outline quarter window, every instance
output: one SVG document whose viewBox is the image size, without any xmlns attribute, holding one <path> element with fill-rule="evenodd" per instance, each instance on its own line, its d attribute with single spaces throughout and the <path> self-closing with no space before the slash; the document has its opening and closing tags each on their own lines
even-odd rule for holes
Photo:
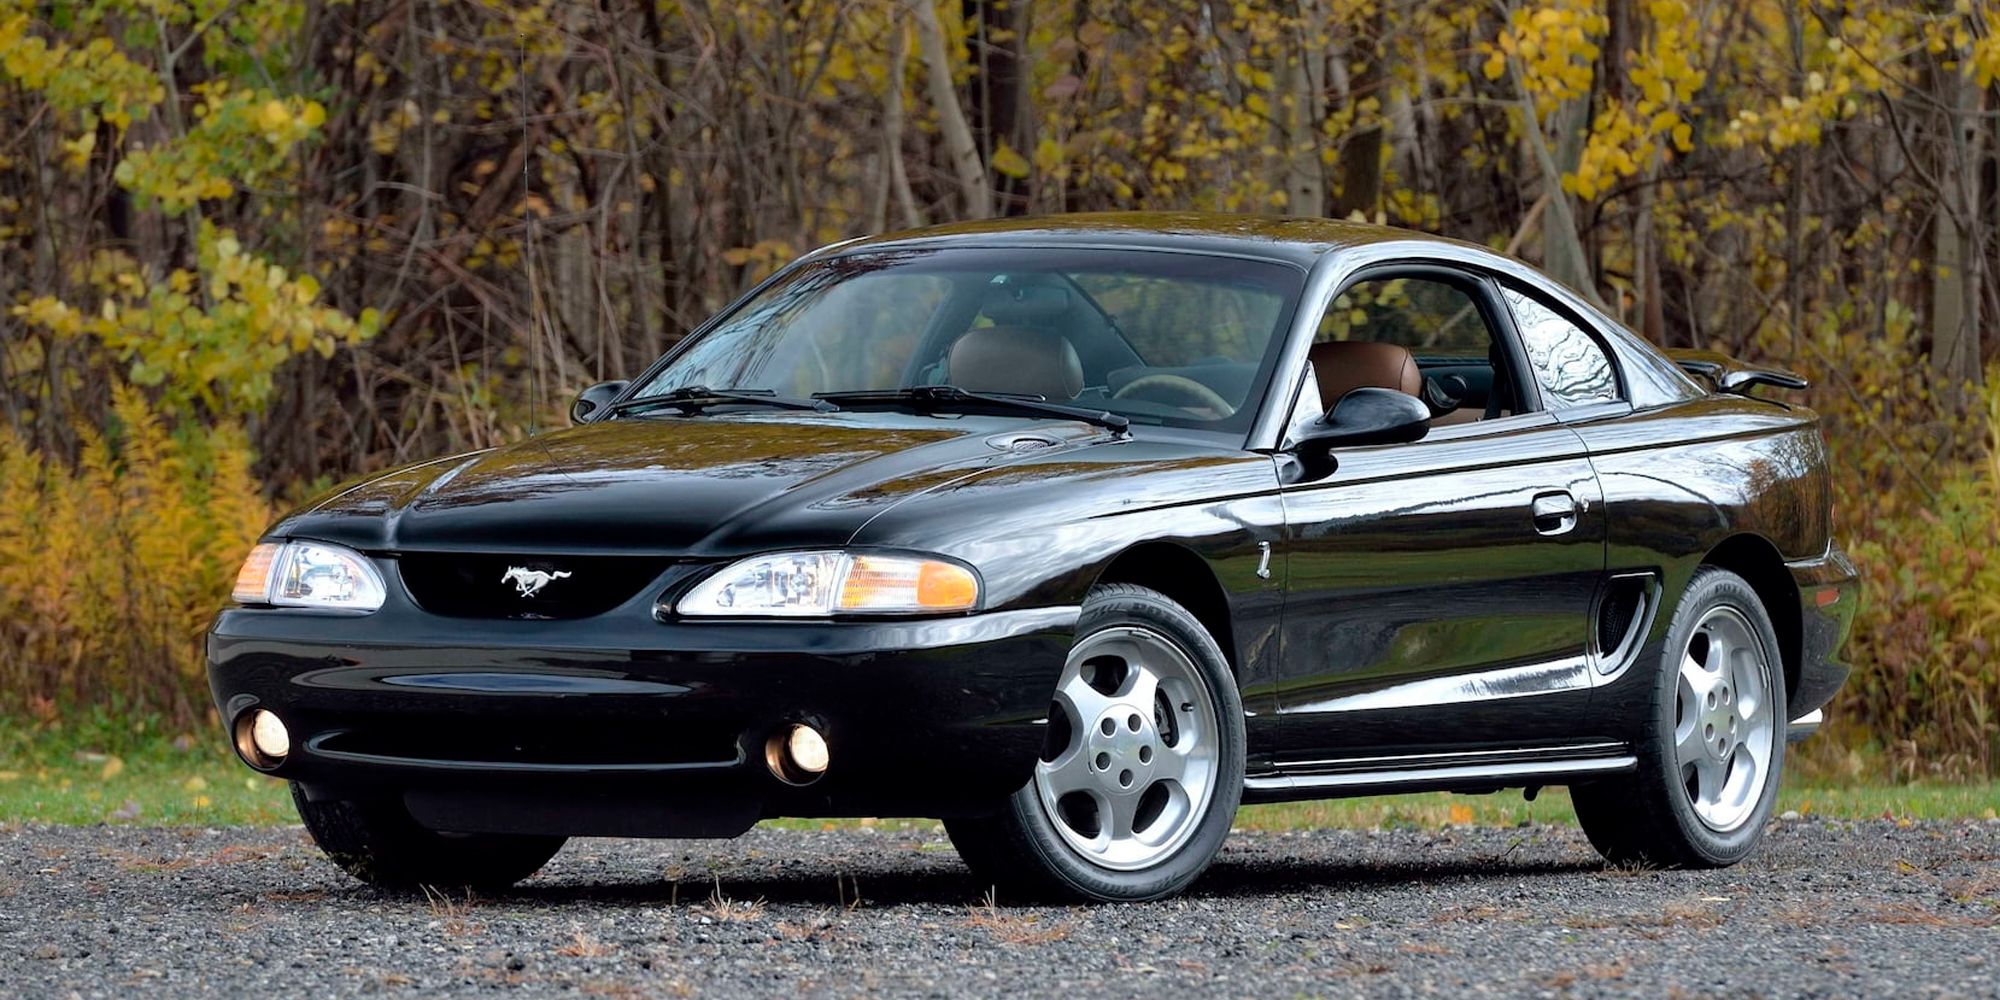
<svg viewBox="0 0 2000 1000">
<path fill-rule="evenodd" d="M 1551 410 L 1621 399 L 1615 371 L 1605 349 L 1583 329 L 1541 301 L 1510 287 L 1503 290 L 1503 296 L 1513 313 L 1529 363 Z"/>
</svg>

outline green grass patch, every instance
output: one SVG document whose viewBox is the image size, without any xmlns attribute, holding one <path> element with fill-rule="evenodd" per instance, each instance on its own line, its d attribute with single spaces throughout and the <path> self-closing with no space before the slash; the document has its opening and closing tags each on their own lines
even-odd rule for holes
<svg viewBox="0 0 2000 1000">
<path fill-rule="evenodd" d="M 297 822 L 284 783 L 252 772 L 235 759 L 218 728 L 174 731 L 150 721 L 129 722 L 102 715 L 75 721 L 0 720 L 0 822 L 34 822 L 76 825 L 115 823 L 142 825 L 270 825 Z M 1239 830 L 1278 831 L 1324 828 L 1435 828 L 1455 824 L 1506 828 L 1527 823 L 1574 825 L 1574 813 L 1567 792 L 1557 787 L 1528 803 L 1517 790 L 1480 796 L 1428 793 L 1244 807 L 1236 820 Z M 1994 818 L 2000 805 L 2000 782 L 1895 785 L 1796 778 L 1782 791 L 1779 809 L 1833 819 L 1881 818 L 1941 820 Z M 766 825 L 796 830 L 877 825 L 875 820 L 775 820 Z M 930 820 L 882 820 L 878 824 L 889 829 L 932 828 Z"/>
<path fill-rule="evenodd" d="M 285 782 L 256 774 L 235 759 L 218 727 L 207 726 L 174 732 L 151 720 L 128 721 L 101 714 L 73 721 L 0 720 L 0 822 L 35 822 L 82 825 L 104 822 L 143 825 L 270 825 L 296 821 Z"/>
<path fill-rule="evenodd" d="M 1549 788 L 1530 803 L 1516 790 L 1483 795 L 1426 793 L 1245 807 L 1238 815 L 1238 829 L 1277 831 L 1322 828 L 1435 828 L 1452 824 L 1507 827 L 1530 823 L 1574 825 L 1577 821 L 1567 789 Z M 1992 819 L 2000 805 L 2000 783 L 1829 786 L 1816 783 L 1788 781 L 1780 794 L 1778 811 L 1831 819 L 1892 818 L 1918 820 Z"/>
</svg>

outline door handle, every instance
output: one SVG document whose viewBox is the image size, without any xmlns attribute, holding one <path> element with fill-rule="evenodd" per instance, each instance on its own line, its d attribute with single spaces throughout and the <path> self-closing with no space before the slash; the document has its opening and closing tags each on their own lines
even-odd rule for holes
<svg viewBox="0 0 2000 1000">
<path fill-rule="evenodd" d="M 1573 495 L 1564 490 L 1536 495 L 1531 504 L 1531 511 L 1534 527 L 1538 533 L 1549 536 L 1565 534 L 1575 528 L 1578 520 L 1579 505 Z"/>
</svg>

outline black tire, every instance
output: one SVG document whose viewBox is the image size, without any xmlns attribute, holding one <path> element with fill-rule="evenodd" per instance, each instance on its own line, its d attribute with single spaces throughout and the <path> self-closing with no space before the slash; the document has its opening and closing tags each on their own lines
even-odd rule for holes
<svg viewBox="0 0 2000 1000">
<path fill-rule="evenodd" d="M 1101 630 L 1118 626 L 1140 626 L 1170 640 L 1192 662 L 1215 708 L 1216 766 L 1213 791 L 1205 811 L 1189 818 L 1194 827 L 1177 850 L 1143 868 L 1122 871 L 1096 865 L 1071 847 L 1055 829 L 1032 777 L 991 815 L 946 819 L 946 830 L 965 863 L 1004 898 L 1017 900 L 1107 902 L 1152 900 L 1180 893 L 1208 867 L 1229 834 L 1242 793 L 1245 745 L 1241 699 L 1228 663 L 1216 641 L 1188 610 L 1157 591 L 1129 584 L 1107 584 L 1093 590 L 1084 603 L 1077 630 L 1077 646 Z"/>
<path fill-rule="evenodd" d="M 306 828 L 328 858 L 354 878 L 382 889 L 405 890 L 417 887 L 503 889 L 534 874 L 565 845 L 564 837 L 482 834 L 445 834 L 422 828 L 394 798 L 369 800 L 311 799 L 296 781 L 290 786 L 295 806 Z"/>
<path fill-rule="evenodd" d="M 1581 826 L 1594 847 L 1611 863 L 1670 868 L 1711 868 L 1731 866 L 1748 856 L 1761 840 L 1775 801 L 1783 768 L 1788 720 L 1786 683 L 1780 647 L 1768 614 L 1752 587 L 1738 575 L 1717 567 L 1703 566 L 1693 575 L 1670 624 L 1635 750 L 1637 771 L 1573 787 L 1572 798 Z M 1680 664 L 1703 621 L 1720 608 L 1734 609 L 1749 623 L 1751 635 L 1761 650 L 1773 728 L 1772 749 L 1754 807 L 1740 822 L 1725 831 L 1711 826 L 1697 815 L 1676 746 Z"/>
</svg>

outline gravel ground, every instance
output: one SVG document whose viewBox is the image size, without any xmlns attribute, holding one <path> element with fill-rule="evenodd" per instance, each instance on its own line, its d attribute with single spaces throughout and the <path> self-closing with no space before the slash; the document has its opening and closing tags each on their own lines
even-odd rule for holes
<svg viewBox="0 0 2000 1000">
<path fill-rule="evenodd" d="M 503 898 L 410 898 L 383 895 L 348 880 L 320 857 L 300 829 L 0 827 L 0 996 L 479 994 L 516 986 L 538 994 L 629 996 L 745 995 L 1396 996 L 1412 994 L 1780 996 L 2000 996 L 2000 822 L 1777 822 L 1760 854 L 1735 869 L 1710 873 L 1605 869 L 1576 830 L 1558 827 L 1238 834 L 1189 897 L 1157 904 L 1069 908 L 991 908 L 938 831 L 867 828 L 817 832 L 760 829 L 734 842 L 575 841 L 538 876 Z"/>
</svg>

